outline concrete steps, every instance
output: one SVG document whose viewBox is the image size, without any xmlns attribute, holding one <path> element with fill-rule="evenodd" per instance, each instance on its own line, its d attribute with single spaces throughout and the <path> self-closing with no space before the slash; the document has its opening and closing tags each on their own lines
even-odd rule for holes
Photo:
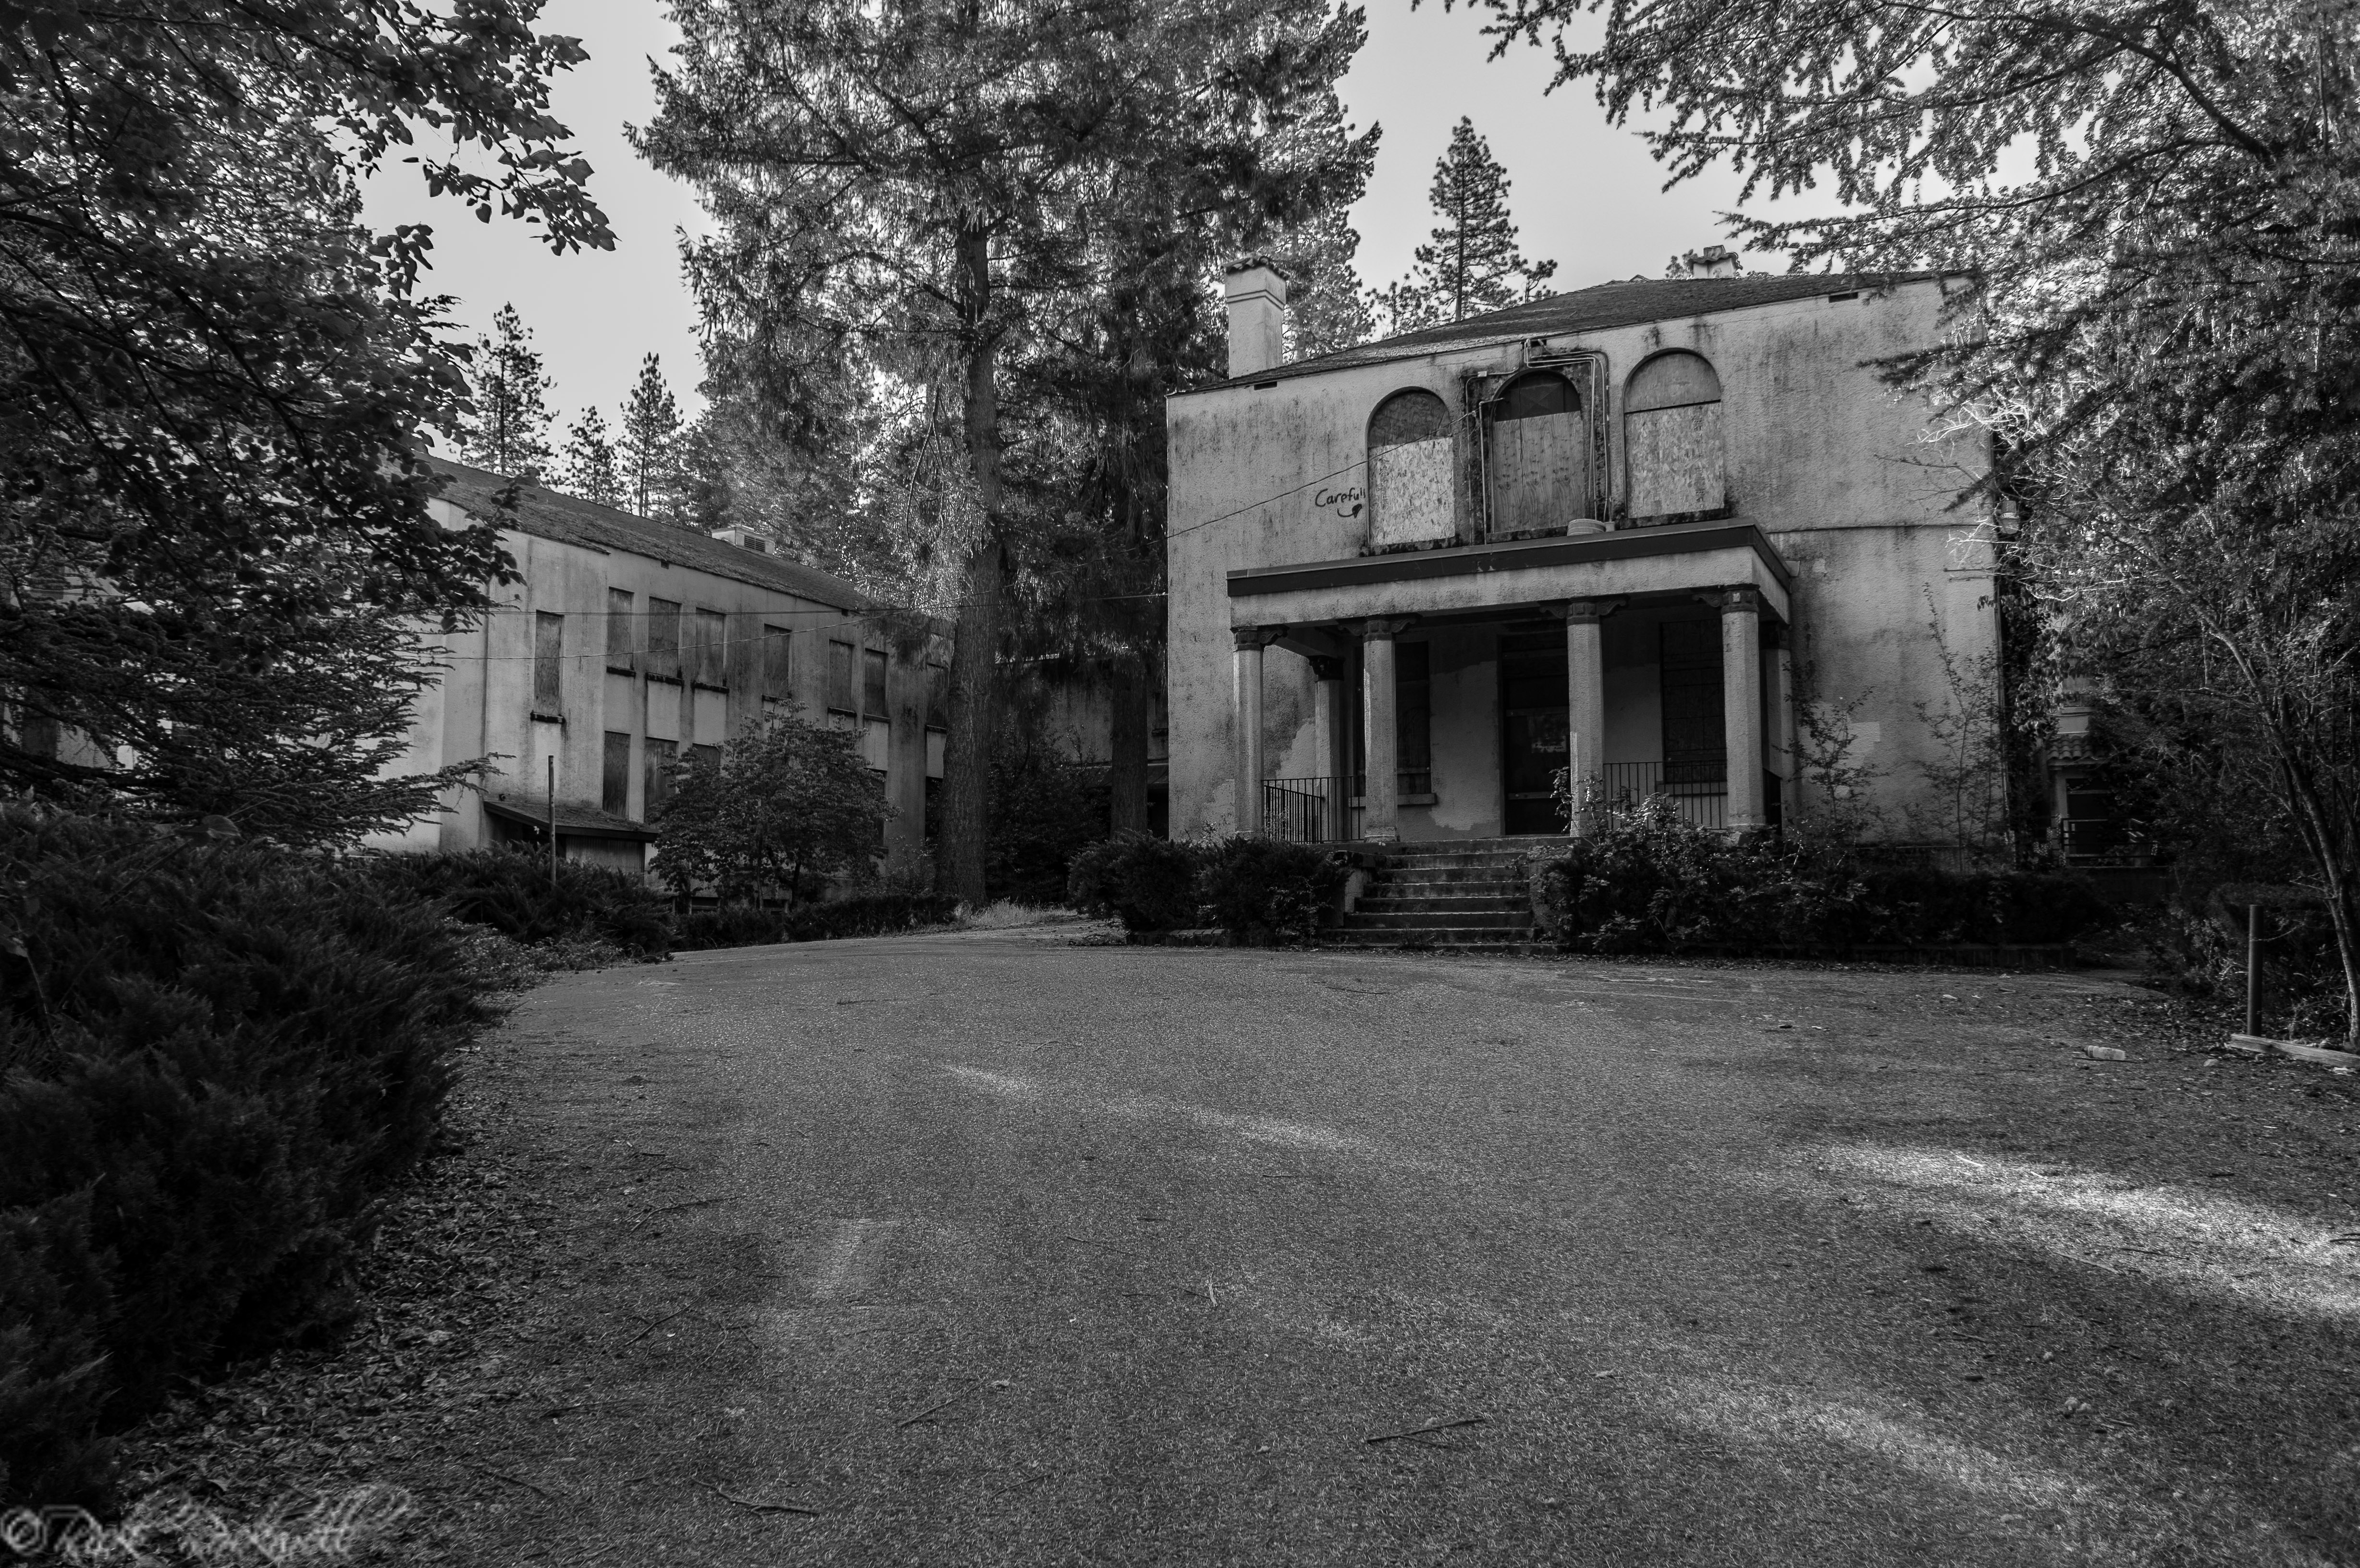
<svg viewBox="0 0 2360 1568">
<path fill-rule="evenodd" d="M 1404 846 L 1390 852 L 1340 928 L 1325 934 L 1323 943 L 1346 947 L 1404 947 L 1501 952 L 1519 951 L 1531 941 L 1531 916 L 1522 857 L 1544 840 L 1466 841 Z"/>
</svg>

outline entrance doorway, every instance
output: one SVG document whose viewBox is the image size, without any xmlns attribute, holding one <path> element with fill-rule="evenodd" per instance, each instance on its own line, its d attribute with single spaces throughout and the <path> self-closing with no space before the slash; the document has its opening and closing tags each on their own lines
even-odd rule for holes
<svg viewBox="0 0 2360 1568">
<path fill-rule="evenodd" d="M 1555 631 L 1502 635 L 1500 646 L 1504 833 L 1513 835 L 1565 833 L 1555 796 L 1556 777 L 1569 762 L 1568 680 L 1565 633 Z"/>
</svg>

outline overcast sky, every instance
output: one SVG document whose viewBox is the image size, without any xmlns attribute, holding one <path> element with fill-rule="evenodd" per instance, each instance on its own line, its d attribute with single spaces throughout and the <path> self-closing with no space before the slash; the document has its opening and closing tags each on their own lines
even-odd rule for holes
<svg viewBox="0 0 2360 1568">
<path fill-rule="evenodd" d="M 1352 218 L 1363 237 L 1359 264 L 1364 281 L 1378 287 L 1402 275 L 1433 220 L 1426 201 L 1434 166 L 1459 116 L 1470 115 L 1512 179 L 1512 208 L 1527 257 L 1558 261 L 1555 287 L 1566 289 L 1633 275 L 1659 276 L 1671 254 L 1722 239 L 1717 214 L 1733 205 L 1736 182 L 1725 174 L 1663 193 L 1661 174 L 1635 133 L 1610 128 L 1586 89 L 1543 93 L 1551 74 L 1546 55 L 1525 47 L 1492 62 L 1474 16 L 1404 0 L 1369 0 L 1370 38 L 1342 88 L 1355 124 L 1384 127 L 1376 175 Z M 517 223 L 477 223 L 454 203 L 425 199 L 411 170 L 399 167 L 368 195 L 376 223 L 432 222 L 437 234 L 432 287 L 458 298 L 457 318 L 479 331 L 504 301 L 515 303 L 543 353 L 563 420 L 594 401 L 614 417 L 646 353 L 656 352 L 687 409 L 698 407 L 695 308 L 679 271 L 676 234 L 702 221 L 694 194 L 649 169 L 631 151 L 622 130 L 652 115 L 648 58 L 661 58 L 676 38 L 658 0 L 550 0 L 541 25 L 582 38 L 592 59 L 559 82 L 554 107 L 595 169 L 591 188 L 613 223 L 616 250 L 552 257 Z"/>
</svg>

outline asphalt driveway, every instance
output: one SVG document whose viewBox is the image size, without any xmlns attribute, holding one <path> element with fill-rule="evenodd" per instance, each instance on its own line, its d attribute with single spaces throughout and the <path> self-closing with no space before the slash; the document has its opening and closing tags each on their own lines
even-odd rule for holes
<svg viewBox="0 0 2360 1568">
<path fill-rule="evenodd" d="M 738 951 L 568 978 L 530 997 L 487 1065 L 513 1108 L 518 1167 L 557 1201 L 530 1295 L 494 1359 L 524 1397 L 483 1406 L 400 1475 L 430 1502 L 411 1547 L 442 1562 L 739 1563 L 2340 1563 L 2360 1544 L 2360 1268 L 2350 1083 L 2308 1069 L 2217 1068 L 2143 1040 L 2136 991 L 2090 977 L 1871 974 L 1065 945 L 1053 934 L 1009 932 Z M 465 1454 L 511 1483 L 499 1506 L 437 1518 L 434 1465 Z M 2135 1060 L 2089 1064 L 2075 1047 L 2103 1039 Z"/>
</svg>

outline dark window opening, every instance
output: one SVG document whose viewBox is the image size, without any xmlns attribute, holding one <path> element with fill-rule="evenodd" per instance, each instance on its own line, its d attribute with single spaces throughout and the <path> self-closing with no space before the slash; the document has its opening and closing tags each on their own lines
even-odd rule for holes
<svg viewBox="0 0 2360 1568">
<path fill-rule="evenodd" d="M 1394 648 L 1395 726 L 1397 785 L 1400 795 L 1432 793 L 1430 646 L 1423 642 L 1396 642 Z M 1367 768 L 1364 703 L 1350 702 L 1354 774 L 1365 775 Z"/>
<path fill-rule="evenodd" d="M 888 654 L 880 649 L 865 649 L 862 656 L 863 670 L 863 713 L 870 719 L 888 717 L 887 689 Z"/>
<path fill-rule="evenodd" d="M 717 689 L 726 687 L 727 616 L 721 612 L 700 609 L 695 612 L 696 642 L 694 683 Z"/>
<path fill-rule="evenodd" d="M 787 628 L 765 625 L 762 634 L 760 676 L 762 697 L 783 701 L 792 697 L 792 637 Z"/>
<path fill-rule="evenodd" d="M 828 645 L 827 681 L 825 691 L 825 704 L 830 710 L 847 713 L 857 713 L 854 682 L 854 648 L 852 644 L 831 640 Z"/>
<path fill-rule="evenodd" d="M 651 676 L 668 680 L 679 680 L 680 674 L 681 604 L 658 598 L 650 598 L 648 603 L 646 638 L 647 672 Z"/>
<path fill-rule="evenodd" d="M 628 591 L 610 588 L 607 592 L 607 612 L 606 634 L 606 662 L 609 670 L 628 673 L 633 670 L 636 648 L 636 596 Z"/>
<path fill-rule="evenodd" d="M 1660 629 L 1660 692 L 1665 786 L 1677 793 L 1684 788 L 1716 793 L 1725 785 L 1727 762 L 1721 621 L 1717 619 L 1666 623 Z"/>
<path fill-rule="evenodd" d="M 607 813 L 619 816 L 628 815 L 632 738 L 628 733 L 606 732 L 605 735 L 601 784 L 601 809 Z"/>
<path fill-rule="evenodd" d="M 931 662 L 926 668 L 927 681 L 926 724 L 929 728 L 945 730 L 948 728 L 950 670 L 945 665 Z"/>
<path fill-rule="evenodd" d="M 535 613 L 533 707 L 537 713 L 555 715 L 562 713 L 563 615 L 546 612 Z"/>
<path fill-rule="evenodd" d="M 644 817 L 650 822 L 656 820 L 672 798 L 678 756 L 677 742 L 650 738 L 644 744 Z"/>
</svg>

